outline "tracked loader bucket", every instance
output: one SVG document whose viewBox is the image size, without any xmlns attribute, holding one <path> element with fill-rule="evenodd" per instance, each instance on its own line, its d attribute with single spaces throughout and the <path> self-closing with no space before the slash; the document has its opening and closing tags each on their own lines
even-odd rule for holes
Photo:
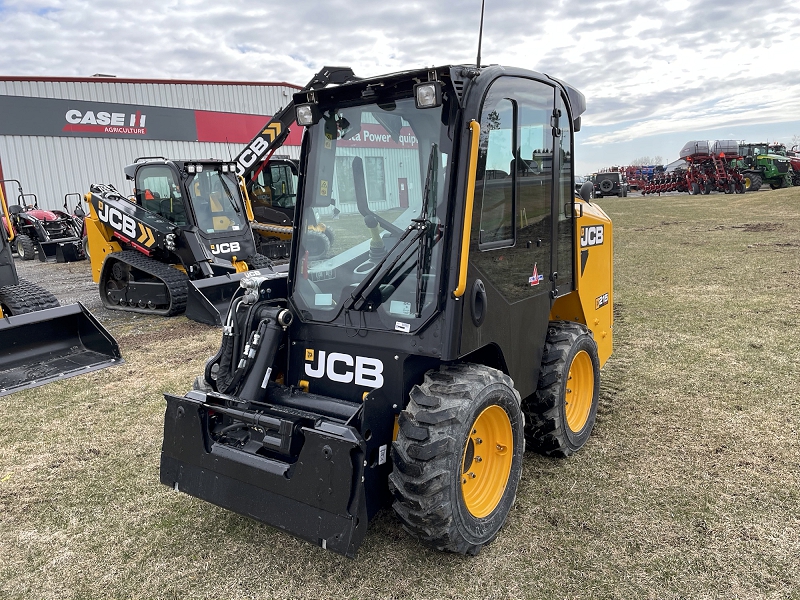
<svg viewBox="0 0 800 600">
<path fill-rule="evenodd" d="M 225 275 L 189 282 L 187 302 L 185 313 L 186 317 L 192 320 L 211 325 L 220 326 L 228 311 L 234 294 L 240 287 L 242 279 L 259 276 L 280 280 L 280 284 L 273 288 L 272 297 L 285 297 L 286 292 L 285 279 L 288 273 L 288 265 L 280 265 L 270 269 L 263 269 L 259 271 L 248 271 L 229 275 Z"/>
<path fill-rule="evenodd" d="M 123 363 L 117 342 L 109 333 L 81 303 L 68 305 L 0 319 L 0 396 Z"/>
</svg>

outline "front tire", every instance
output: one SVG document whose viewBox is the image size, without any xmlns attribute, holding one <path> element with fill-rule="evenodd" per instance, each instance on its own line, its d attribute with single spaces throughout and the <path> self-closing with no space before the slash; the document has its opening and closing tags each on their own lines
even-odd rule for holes
<svg viewBox="0 0 800 600">
<path fill-rule="evenodd" d="M 586 326 L 569 322 L 552 322 L 549 328 L 536 392 L 526 400 L 524 409 L 528 425 L 526 431 L 529 446 L 548 456 L 566 457 L 580 449 L 587 441 L 595 424 L 599 393 L 599 361 L 596 343 Z"/>
<path fill-rule="evenodd" d="M 18 257 L 23 260 L 33 260 L 35 257 L 35 245 L 32 239 L 28 236 L 24 234 L 19 234 L 16 241 Z"/>
<path fill-rule="evenodd" d="M 477 554 L 483 546 L 493 540 L 505 522 L 514 500 L 521 474 L 524 449 L 524 417 L 521 410 L 519 393 L 513 388 L 513 381 L 501 371 L 480 365 L 462 363 L 426 373 L 424 382 L 411 390 L 409 406 L 400 414 L 398 436 L 392 447 L 394 469 L 388 481 L 396 500 L 393 506 L 408 532 L 439 549 L 465 554 Z"/>
</svg>

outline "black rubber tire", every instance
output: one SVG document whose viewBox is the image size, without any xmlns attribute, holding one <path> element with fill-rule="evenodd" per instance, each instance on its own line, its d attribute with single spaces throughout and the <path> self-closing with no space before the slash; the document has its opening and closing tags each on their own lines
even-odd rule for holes
<svg viewBox="0 0 800 600">
<path fill-rule="evenodd" d="M 23 260 L 34 260 L 36 251 L 34 242 L 30 237 L 24 234 L 20 234 L 16 236 L 17 252 L 18 256 Z"/>
<path fill-rule="evenodd" d="M 465 554 L 477 554 L 483 546 L 493 540 L 505 522 L 514 501 L 521 473 L 524 450 L 524 416 L 521 410 L 519 393 L 513 388 L 513 381 L 501 371 L 480 365 L 461 364 L 448 366 L 426 373 L 424 382 L 412 389 L 408 406 L 400 414 L 397 440 L 392 444 L 393 471 L 389 478 L 389 485 L 395 497 L 393 508 L 400 518 L 406 531 L 438 549 Z M 502 407 L 511 425 L 513 445 L 508 478 L 499 500 L 489 514 L 478 519 L 468 509 L 462 494 L 462 477 L 467 477 L 463 462 L 467 456 L 467 447 L 478 448 L 470 437 L 474 433 L 473 424 L 487 407 Z M 473 459 L 482 462 L 477 454 Z"/>
<path fill-rule="evenodd" d="M 88 236 L 83 236 L 82 241 L 82 246 L 87 259 L 90 259 L 89 246 Z"/>
<path fill-rule="evenodd" d="M 527 423 L 526 436 L 528 447 L 548 456 L 567 457 L 581 448 L 589 438 L 595 422 L 599 396 L 599 362 L 596 344 L 590 331 L 581 324 L 569 322 L 550 322 L 536 392 L 527 399 L 523 405 Z M 585 423 L 579 431 L 575 432 L 567 425 L 566 396 L 570 370 L 575 356 L 582 350 L 586 352 L 591 360 L 594 382 L 591 404 Z"/>
<path fill-rule="evenodd" d="M 611 191 L 613 189 L 614 185 L 614 184 L 611 180 L 607 179 L 603 179 L 600 183 L 599 186 L 601 190 L 601 191 L 606 193 Z"/>
<path fill-rule="evenodd" d="M 692 182 L 689 189 L 689 193 L 692 195 L 698 195 L 700 192 L 700 187 L 698 183 L 696 182 Z"/>
<path fill-rule="evenodd" d="M 326 257 L 330 248 L 330 242 L 327 236 L 323 233 L 309 229 L 304 237 L 303 242 L 306 251 L 308 251 L 308 256 L 309 260 L 316 260 Z"/>
<path fill-rule="evenodd" d="M 258 253 L 251 256 L 245 260 L 249 270 L 253 270 L 266 269 L 271 268 L 273 263 L 268 257 Z"/>
<path fill-rule="evenodd" d="M 763 181 L 761 177 L 757 175 L 750 175 L 750 185 L 751 186 L 747 187 L 746 191 L 754 192 L 759 190 L 763 184 Z"/>
<path fill-rule="evenodd" d="M 330 227 L 326 226 L 326 228 L 323 233 L 328 238 L 329 242 L 329 247 L 332 247 L 334 243 L 334 233 L 332 229 Z"/>
<path fill-rule="evenodd" d="M 18 315 L 60 306 L 59 302 L 53 294 L 38 285 L 20 277 L 18 285 L 11 285 L 0 288 L 0 304 L 4 315 Z"/>
</svg>

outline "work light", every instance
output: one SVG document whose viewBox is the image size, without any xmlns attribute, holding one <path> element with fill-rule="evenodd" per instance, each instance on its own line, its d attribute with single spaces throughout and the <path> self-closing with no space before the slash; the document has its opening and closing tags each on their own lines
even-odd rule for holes
<svg viewBox="0 0 800 600">
<path fill-rule="evenodd" d="M 309 126 L 315 123 L 315 106 L 311 104 L 303 104 L 296 106 L 296 120 L 299 126 Z"/>
<path fill-rule="evenodd" d="M 439 107 L 442 103 L 442 87 L 441 82 L 435 81 L 433 82 L 422 83 L 414 85 L 414 94 L 416 106 L 419 109 Z"/>
</svg>

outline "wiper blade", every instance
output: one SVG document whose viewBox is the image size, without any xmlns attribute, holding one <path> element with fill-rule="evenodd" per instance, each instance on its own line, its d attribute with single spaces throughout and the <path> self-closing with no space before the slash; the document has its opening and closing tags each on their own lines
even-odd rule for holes
<svg viewBox="0 0 800 600">
<path fill-rule="evenodd" d="M 228 198 L 229 202 L 236 212 L 239 213 L 241 212 L 240 208 L 236 204 L 233 199 L 232 193 L 231 193 L 223 176 L 220 176 L 224 189 Z"/>
<path fill-rule="evenodd" d="M 436 211 L 438 191 L 438 144 L 432 144 L 431 151 L 429 158 L 423 197 L 423 205 L 422 218 L 429 226 L 423 234 L 419 246 L 417 261 L 417 269 L 415 303 L 416 307 L 415 318 L 421 318 L 422 309 L 428 281 L 426 275 L 430 270 L 431 254 L 430 249 L 432 245 L 431 243 L 434 233 L 430 219 L 436 218 Z"/>
<path fill-rule="evenodd" d="M 375 266 L 368 276 L 358 285 L 345 305 L 345 309 L 362 310 L 368 299 L 381 283 L 387 274 L 391 273 L 409 249 L 417 242 L 427 229 L 429 222 L 418 219 L 414 219 L 391 249 Z M 392 255 L 396 256 L 390 263 L 389 259 Z"/>
<path fill-rule="evenodd" d="M 423 275 L 430 270 L 430 241 L 434 233 L 434 225 L 431 220 L 436 214 L 438 183 L 438 145 L 432 144 L 424 187 L 422 208 L 420 217 L 412 221 L 392 248 L 376 265 L 371 272 L 354 290 L 349 301 L 345 305 L 345 309 L 361 310 L 366 306 L 371 309 L 378 304 L 368 304 L 369 299 L 388 274 L 393 272 L 398 263 L 405 263 L 411 256 L 402 259 L 409 249 L 421 241 L 417 254 L 416 305 L 415 318 L 421 318 L 422 304 L 427 286 L 427 280 Z M 411 270 L 407 270 L 400 279 L 405 279 Z M 392 254 L 396 257 L 389 263 Z"/>
</svg>

